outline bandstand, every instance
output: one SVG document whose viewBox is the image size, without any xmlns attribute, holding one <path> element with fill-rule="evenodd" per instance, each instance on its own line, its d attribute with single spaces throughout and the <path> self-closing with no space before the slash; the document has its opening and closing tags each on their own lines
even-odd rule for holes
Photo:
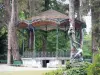
<svg viewBox="0 0 100 75">
<path fill-rule="evenodd" d="M 65 51 L 61 51 L 59 52 L 58 48 L 59 50 L 58 42 L 59 44 L 59 30 L 67 31 L 69 28 L 69 20 L 70 20 L 68 16 L 57 11 L 51 9 L 49 10 L 48 10 L 39 14 L 39 15 L 33 17 L 27 20 L 21 21 L 20 21 L 18 25 L 18 29 L 28 29 L 29 31 L 29 49 L 34 50 L 30 52 L 29 51 L 25 51 L 24 49 L 24 45 L 23 48 L 23 53 L 21 58 L 23 63 L 23 66 L 39 67 L 58 67 L 65 64 L 65 61 L 69 59 L 70 53 Z M 35 39 L 36 35 L 39 35 L 35 33 L 36 29 L 43 30 L 43 31 L 47 31 L 56 30 L 56 48 L 55 52 L 51 52 L 45 51 L 37 52 L 35 45 L 35 43 L 37 40 Z M 85 28 L 86 28 L 86 27 L 85 23 L 82 22 L 76 19 L 75 20 L 75 32 L 78 32 L 79 33 L 78 38 L 79 36 L 79 41 L 77 42 L 81 43 L 83 38 L 83 34 L 82 29 Z"/>
</svg>

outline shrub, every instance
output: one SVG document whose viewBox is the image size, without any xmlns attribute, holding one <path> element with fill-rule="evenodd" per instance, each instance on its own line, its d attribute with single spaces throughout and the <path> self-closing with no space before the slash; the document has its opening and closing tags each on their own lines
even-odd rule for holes
<svg viewBox="0 0 100 75">
<path fill-rule="evenodd" d="M 71 69 L 72 67 L 72 65 L 69 60 L 66 62 L 66 65 L 65 70 Z"/>
<path fill-rule="evenodd" d="M 100 54 L 96 54 L 94 57 L 94 61 L 93 64 L 92 64 L 86 69 L 88 70 L 87 74 L 90 75 L 100 75 Z"/>
<path fill-rule="evenodd" d="M 71 69 L 70 69 L 66 71 L 66 75 L 80 75 L 80 71 L 79 68 L 73 68 Z"/>
<path fill-rule="evenodd" d="M 83 63 L 77 63 L 75 67 L 75 63 L 73 67 L 72 65 L 72 68 L 66 70 L 66 74 L 64 75 L 87 75 L 87 70 L 86 70 L 90 64 L 91 63 L 85 62 L 81 62 Z"/>
<path fill-rule="evenodd" d="M 63 70 L 61 69 L 59 69 L 57 70 L 45 73 L 44 75 L 63 75 Z"/>
<path fill-rule="evenodd" d="M 60 69 L 46 73 L 44 74 L 47 75 L 87 75 L 87 68 L 89 67 L 90 63 L 88 62 L 81 62 L 73 63 L 73 64 L 68 61 L 67 60 L 66 67 L 64 69 Z"/>
</svg>

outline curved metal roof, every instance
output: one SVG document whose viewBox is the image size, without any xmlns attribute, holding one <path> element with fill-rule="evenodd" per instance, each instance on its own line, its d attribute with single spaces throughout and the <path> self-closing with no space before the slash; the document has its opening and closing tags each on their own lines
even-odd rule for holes
<svg viewBox="0 0 100 75">
<path fill-rule="evenodd" d="M 46 30 L 51 30 L 56 28 L 56 25 L 60 25 L 59 26 L 63 28 L 61 29 L 66 29 L 63 27 L 69 26 L 69 20 L 68 16 L 57 11 L 51 9 L 49 10 L 48 10 L 39 14 L 39 15 L 33 17 L 24 21 L 21 21 L 18 25 L 18 27 L 23 28 L 27 28 L 29 24 L 30 25 L 31 25 L 35 27 L 39 28 L 43 30 L 45 30 L 46 27 L 48 29 Z M 80 27 L 85 28 L 86 28 L 86 24 L 80 21 L 75 19 L 75 27 L 79 29 Z"/>
</svg>

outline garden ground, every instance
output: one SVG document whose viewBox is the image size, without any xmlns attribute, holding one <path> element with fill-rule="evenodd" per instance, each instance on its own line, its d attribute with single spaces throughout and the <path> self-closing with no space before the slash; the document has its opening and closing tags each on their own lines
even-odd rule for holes
<svg viewBox="0 0 100 75">
<path fill-rule="evenodd" d="M 25 67 L 21 67 L 9 66 L 5 64 L 0 64 L 0 75 L 42 75 L 44 73 L 54 70 L 58 69 L 56 68 L 39 68 Z"/>
</svg>

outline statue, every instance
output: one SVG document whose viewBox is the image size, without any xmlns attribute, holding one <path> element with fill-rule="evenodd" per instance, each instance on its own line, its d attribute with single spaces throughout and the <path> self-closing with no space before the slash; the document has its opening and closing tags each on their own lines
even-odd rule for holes
<svg viewBox="0 0 100 75">
<path fill-rule="evenodd" d="M 74 58 L 77 58 L 78 56 L 79 61 L 83 61 L 83 54 L 82 56 L 83 51 L 80 47 L 79 49 L 78 47 L 77 52 L 74 56 Z"/>
<path fill-rule="evenodd" d="M 72 46 L 77 52 L 72 54 L 71 56 L 71 60 L 72 58 L 73 60 L 78 58 L 80 60 L 78 61 L 83 61 L 83 59 L 82 55 L 83 51 L 81 47 L 81 44 L 80 44 L 76 41 L 74 37 L 76 37 L 72 35 L 75 35 L 75 31 L 74 31 L 73 27 L 70 27 L 68 31 L 68 34 L 71 41 Z M 79 48 L 76 47 L 76 45 L 79 45 Z"/>
</svg>

